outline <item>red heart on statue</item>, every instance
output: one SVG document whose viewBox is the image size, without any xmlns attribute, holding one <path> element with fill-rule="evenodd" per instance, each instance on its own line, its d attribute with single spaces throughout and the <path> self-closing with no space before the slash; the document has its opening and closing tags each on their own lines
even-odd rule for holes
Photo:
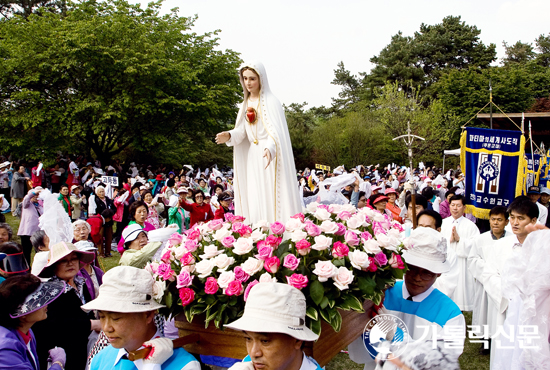
<svg viewBox="0 0 550 370">
<path fill-rule="evenodd" d="M 256 112 L 254 108 L 250 107 L 247 108 L 247 113 L 246 113 L 248 120 L 249 123 L 255 123 L 256 119 Z"/>
</svg>

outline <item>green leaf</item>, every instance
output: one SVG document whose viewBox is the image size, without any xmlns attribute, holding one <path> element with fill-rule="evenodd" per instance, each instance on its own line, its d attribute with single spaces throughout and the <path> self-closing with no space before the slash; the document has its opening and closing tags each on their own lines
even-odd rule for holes
<svg viewBox="0 0 550 370">
<path fill-rule="evenodd" d="M 210 321 L 214 320 L 217 314 L 217 311 L 210 313 L 208 309 L 206 313 L 205 325 L 205 329 L 208 328 Z"/>
<path fill-rule="evenodd" d="M 332 261 L 333 265 L 335 265 L 337 267 L 345 267 L 345 260 L 343 259 L 336 259 Z"/>
<path fill-rule="evenodd" d="M 356 297 L 352 294 L 349 294 L 344 297 L 344 301 L 349 308 L 355 311 L 360 312 L 364 312 L 362 302 Z"/>
<path fill-rule="evenodd" d="M 317 310 L 313 307 L 309 306 L 308 308 L 307 306 L 306 313 L 307 317 L 315 321 L 318 320 L 318 314 Z"/>
<path fill-rule="evenodd" d="M 322 324 L 320 320 L 311 320 L 310 327 L 310 328 L 315 334 L 320 335 L 321 333 L 321 324 Z"/>
<path fill-rule="evenodd" d="M 331 318 L 330 315 L 330 310 L 328 309 L 323 309 L 321 310 L 320 311 L 321 317 L 328 323 L 330 323 Z"/>
<path fill-rule="evenodd" d="M 322 309 L 323 309 L 328 306 L 329 302 L 328 298 L 325 295 L 319 305 Z"/>
<path fill-rule="evenodd" d="M 335 331 L 338 332 L 340 331 L 342 323 L 342 318 L 340 313 L 336 310 L 334 310 L 334 313 L 331 319 L 330 324 Z"/>
<path fill-rule="evenodd" d="M 322 284 L 322 283 L 317 280 L 314 280 L 311 284 L 309 289 L 310 295 L 315 304 L 319 305 L 323 299 L 324 295 L 324 288 Z"/>
<path fill-rule="evenodd" d="M 358 286 L 359 288 L 363 293 L 364 294 L 368 296 L 372 296 L 374 293 L 374 288 L 376 287 L 376 283 L 372 278 L 368 277 L 358 277 Z"/>
<path fill-rule="evenodd" d="M 404 274 L 404 270 L 402 269 L 393 269 L 392 272 L 393 276 L 397 279 L 403 279 Z"/>
</svg>

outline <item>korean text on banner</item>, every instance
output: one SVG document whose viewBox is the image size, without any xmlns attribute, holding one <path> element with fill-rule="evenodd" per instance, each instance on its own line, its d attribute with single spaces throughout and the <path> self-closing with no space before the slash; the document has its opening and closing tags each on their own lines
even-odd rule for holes
<svg viewBox="0 0 550 370">
<path fill-rule="evenodd" d="M 460 142 L 461 146 L 461 167 L 465 173 L 465 180 L 466 211 L 473 214 L 476 218 L 488 219 L 490 209 L 497 205 L 508 206 L 515 197 L 521 194 L 525 183 L 526 161 L 524 155 L 525 139 L 520 131 L 496 130 L 468 127 L 462 133 Z"/>
</svg>

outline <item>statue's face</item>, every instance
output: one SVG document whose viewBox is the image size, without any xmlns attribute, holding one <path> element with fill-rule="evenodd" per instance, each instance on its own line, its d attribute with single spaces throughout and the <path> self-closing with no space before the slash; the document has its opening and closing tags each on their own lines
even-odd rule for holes
<svg viewBox="0 0 550 370">
<path fill-rule="evenodd" d="M 259 93 L 260 89 L 260 79 L 258 75 L 252 70 L 248 69 L 249 70 L 245 70 L 242 74 L 244 82 L 244 84 L 248 92 L 255 95 Z"/>
</svg>

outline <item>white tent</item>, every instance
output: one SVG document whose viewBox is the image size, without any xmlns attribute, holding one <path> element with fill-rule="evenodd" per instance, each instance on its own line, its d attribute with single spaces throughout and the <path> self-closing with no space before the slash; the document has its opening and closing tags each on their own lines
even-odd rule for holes
<svg viewBox="0 0 550 370">
<path fill-rule="evenodd" d="M 442 173 L 444 174 L 445 172 L 445 156 L 451 155 L 454 156 L 460 156 L 461 152 L 461 150 L 459 147 L 458 149 L 448 150 L 444 150 L 443 165 Z"/>
</svg>

